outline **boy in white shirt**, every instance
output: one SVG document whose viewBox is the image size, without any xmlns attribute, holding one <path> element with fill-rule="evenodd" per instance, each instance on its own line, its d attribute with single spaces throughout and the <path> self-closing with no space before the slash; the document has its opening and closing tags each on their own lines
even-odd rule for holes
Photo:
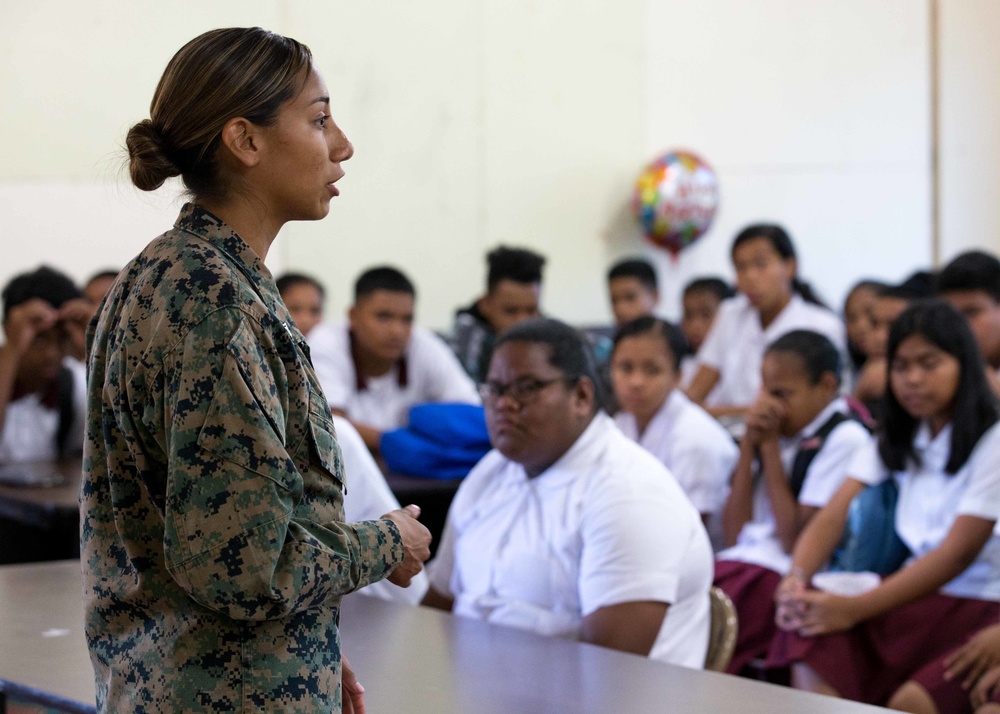
<svg viewBox="0 0 1000 714">
<path fill-rule="evenodd" d="M 355 300 L 348 314 L 348 322 L 339 324 L 321 323 L 310 332 L 308 341 L 315 370 L 331 409 L 351 421 L 370 450 L 377 451 L 382 432 L 406 426 L 410 407 L 427 402 L 480 403 L 476 388 L 446 344 L 428 330 L 414 326 L 415 288 L 407 277 L 393 267 L 383 266 L 365 271 L 355 282 Z"/>
<path fill-rule="evenodd" d="M 70 279 L 57 271 L 44 266 L 32 272 L 16 276 L 3 290 L 3 324 L 5 341 L 0 350 L 0 463 L 53 460 L 82 450 L 86 406 L 85 369 L 83 365 L 86 326 L 93 314 L 93 308 Z"/>
</svg>

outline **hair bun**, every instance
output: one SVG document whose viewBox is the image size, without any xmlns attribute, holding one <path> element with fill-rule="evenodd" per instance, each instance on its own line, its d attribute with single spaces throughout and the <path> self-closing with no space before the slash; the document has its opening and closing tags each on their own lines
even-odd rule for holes
<svg viewBox="0 0 1000 714">
<path fill-rule="evenodd" d="M 180 175 L 181 171 L 170 157 L 162 136 L 149 119 L 145 119 L 132 126 L 126 135 L 126 145 L 129 157 L 129 171 L 132 182 L 139 190 L 152 191 L 158 188 L 169 178 Z"/>
</svg>

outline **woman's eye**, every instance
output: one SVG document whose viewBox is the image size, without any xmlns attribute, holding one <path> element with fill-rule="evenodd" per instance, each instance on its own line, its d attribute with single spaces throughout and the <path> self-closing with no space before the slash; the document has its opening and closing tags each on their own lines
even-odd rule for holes
<svg viewBox="0 0 1000 714">
<path fill-rule="evenodd" d="M 316 120 L 317 125 L 321 127 L 325 127 L 326 123 L 329 118 L 329 116 L 324 114 L 320 118 Z"/>
</svg>

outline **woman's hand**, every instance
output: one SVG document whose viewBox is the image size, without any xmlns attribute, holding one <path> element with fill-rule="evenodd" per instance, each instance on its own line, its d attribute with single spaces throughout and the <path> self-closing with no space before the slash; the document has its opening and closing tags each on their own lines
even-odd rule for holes
<svg viewBox="0 0 1000 714">
<path fill-rule="evenodd" d="M 1000 666 L 995 666 L 984 673 L 978 680 L 970 692 L 970 700 L 973 708 L 977 709 L 992 701 L 993 696 L 1000 688 Z"/>
<path fill-rule="evenodd" d="M 777 439 L 782 421 L 785 415 L 784 408 L 779 401 L 762 391 L 749 409 L 745 419 L 746 433 L 758 444 L 763 441 Z"/>
<path fill-rule="evenodd" d="M 812 636 L 828 634 L 849 630 L 863 619 L 858 603 L 857 598 L 840 596 L 818 591 L 807 591 L 790 600 L 801 614 L 798 633 L 803 636 Z"/>
<path fill-rule="evenodd" d="M 364 689 L 358 681 L 353 671 L 350 667 L 346 657 L 342 657 L 342 714 L 365 714 L 366 710 L 364 700 Z"/>
<path fill-rule="evenodd" d="M 971 637 L 965 644 L 954 651 L 947 656 L 944 663 L 946 668 L 945 679 L 963 678 L 963 688 L 970 689 L 989 669 L 1000 668 L 1000 625 L 994 625 L 981 630 Z"/>
<path fill-rule="evenodd" d="M 803 611 L 801 607 L 801 595 L 807 592 L 808 580 L 801 573 L 793 572 L 783 578 L 775 592 L 776 610 L 776 624 L 780 629 L 788 631 L 798 631 L 802 624 Z"/>
</svg>

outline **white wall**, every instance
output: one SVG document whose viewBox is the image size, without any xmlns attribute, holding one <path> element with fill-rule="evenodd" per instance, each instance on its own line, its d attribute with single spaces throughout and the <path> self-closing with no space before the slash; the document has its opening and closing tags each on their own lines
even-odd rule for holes
<svg viewBox="0 0 1000 714">
<path fill-rule="evenodd" d="M 493 0 L 363 3 L 253 0 L 200 2 L 17 0 L 0 4 L 0 137 L 0 203 L 6 259 L 0 265 L 0 282 L 45 260 L 79 277 L 125 260 L 172 223 L 178 203 L 176 188 L 152 197 L 119 185 L 120 143 L 129 124 L 144 117 L 157 80 L 171 54 L 193 35 L 215 26 L 259 24 L 309 43 L 333 95 L 334 115 L 357 147 L 329 219 L 316 224 L 290 224 L 268 258 L 272 269 L 299 268 L 318 274 L 330 288 L 330 313 L 343 313 L 354 276 L 366 266 L 388 261 L 403 266 L 419 284 L 421 320 L 436 328 L 448 325 L 451 311 L 482 289 L 484 251 L 500 242 L 533 246 L 550 256 L 544 299 L 547 312 L 582 324 L 608 320 L 603 273 L 618 256 L 644 251 L 655 258 L 668 291 L 664 314 L 676 315 L 675 293 L 684 279 L 706 272 L 729 274 L 728 247 L 733 233 L 750 220 L 784 222 L 798 243 L 803 272 L 835 304 L 855 277 L 873 275 L 894 279 L 930 261 L 930 0 L 784 0 L 683 2 L 679 0 Z M 994 0 L 942 0 L 942 93 L 950 103 L 942 118 L 943 225 L 948 251 L 963 245 L 952 236 L 999 234 L 996 196 L 997 80 L 989 74 L 999 58 L 988 40 L 1000 31 Z M 643 242 L 626 207 L 635 175 L 656 153 L 669 148 L 691 148 L 709 160 L 720 174 L 722 206 L 713 231 L 674 261 Z M 984 102 L 979 88 L 989 85 L 994 97 Z"/>
</svg>

